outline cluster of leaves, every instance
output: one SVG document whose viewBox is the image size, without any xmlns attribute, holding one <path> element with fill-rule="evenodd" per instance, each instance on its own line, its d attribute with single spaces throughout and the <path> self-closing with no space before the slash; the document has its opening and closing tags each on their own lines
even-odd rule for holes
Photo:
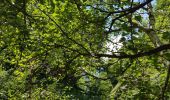
<svg viewBox="0 0 170 100">
<path fill-rule="evenodd" d="M 157 41 L 154 34 L 165 44 L 169 43 L 169 25 L 168 20 L 169 10 L 169 1 L 160 0 L 153 10 L 149 5 L 152 0 L 142 0 L 140 2 L 125 0 L 59 0 L 2 0 L 0 4 L 0 85 L 0 98 L 5 100 L 10 99 L 48 99 L 52 100 L 59 99 L 76 99 L 85 100 L 94 99 L 98 100 L 102 99 L 159 99 L 163 93 L 163 98 L 170 98 L 168 87 L 163 88 L 167 74 L 167 67 L 165 61 L 170 58 L 169 54 L 166 50 L 160 53 L 156 52 L 164 49 L 160 47 L 155 49 L 153 39 Z M 167 44 L 166 49 L 170 49 L 168 46 Z M 150 50 L 155 51 L 153 54 Z"/>
</svg>

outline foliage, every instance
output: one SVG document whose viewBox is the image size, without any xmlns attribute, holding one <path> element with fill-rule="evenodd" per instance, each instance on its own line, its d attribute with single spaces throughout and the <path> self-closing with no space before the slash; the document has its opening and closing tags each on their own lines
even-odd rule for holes
<svg viewBox="0 0 170 100">
<path fill-rule="evenodd" d="M 0 4 L 0 85 L 0 99 L 4 100 L 13 99 L 49 100 L 66 99 L 90 100 L 121 99 L 135 99 L 139 100 L 162 99 L 166 99 L 170 98 L 170 88 L 168 84 L 170 71 L 168 71 L 169 66 L 170 54 L 168 51 L 170 48 L 169 22 L 170 0 L 159 0 L 152 5 L 151 0 L 84 0 L 2 0 Z"/>
</svg>

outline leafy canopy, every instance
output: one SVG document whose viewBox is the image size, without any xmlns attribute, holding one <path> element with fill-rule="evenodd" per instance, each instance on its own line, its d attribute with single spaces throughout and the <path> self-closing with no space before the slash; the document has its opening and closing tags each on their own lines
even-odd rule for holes
<svg viewBox="0 0 170 100">
<path fill-rule="evenodd" d="M 169 51 L 170 47 L 169 28 L 170 0 L 160 0 L 156 1 L 152 0 L 73 0 L 2 0 L 0 4 L 0 85 L 0 99 L 34 99 L 39 100 L 43 99 L 47 100 L 64 99 L 96 100 L 115 99 L 166 99 L 170 98 L 169 79 L 170 70 L 169 65 L 170 55 Z"/>
</svg>

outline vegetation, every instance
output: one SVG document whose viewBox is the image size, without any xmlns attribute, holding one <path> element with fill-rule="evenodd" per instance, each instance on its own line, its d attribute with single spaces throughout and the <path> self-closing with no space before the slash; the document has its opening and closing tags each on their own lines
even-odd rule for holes
<svg viewBox="0 0 170 100">
<path fill-rule="evenodd" d="M 1 0 L 0 3 L 0 85 L 0 100 L 50 100 L 67 100 L 71 99 L 82 100 L 163 100 L 168 100 L 170 97 L 170 86 L 169 82 L 170 68 L 170 18 L 170 0 L 95 0 Z"/>
</svg>

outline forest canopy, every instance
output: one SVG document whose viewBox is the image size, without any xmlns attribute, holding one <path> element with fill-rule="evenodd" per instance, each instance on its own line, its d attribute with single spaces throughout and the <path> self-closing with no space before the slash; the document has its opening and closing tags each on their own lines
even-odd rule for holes
<svg viewBox="0 0 170 100">
<path fill-rule="evenodd" d="M 0 0 L 0 85 L 0 99 L 3 100 L 55 100 L 68 100 L 72 99 L 81 100 L 166 100 L 170 99 L 170 86 L 169 82 L 170 74 L 170 0 Z"/>
</svg>

